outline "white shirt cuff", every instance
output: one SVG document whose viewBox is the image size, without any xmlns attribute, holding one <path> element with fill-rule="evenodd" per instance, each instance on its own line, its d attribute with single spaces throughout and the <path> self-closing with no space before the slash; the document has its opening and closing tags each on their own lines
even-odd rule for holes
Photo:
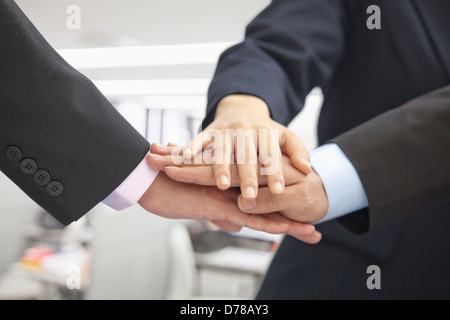
<svg viewBox="0 0 450 320">
<path fill-rule="evenodd" d="M 319 147 L 311 151 L 311 165 L 321 178 L 329 201 L 329 209 L 325 217 L 315 224 L 321 223 L 364 208 L 368 207 L 368 199 L 361 181 L 357 172 L 353 165 L 337 144 L 331 143 Z"/>
<path fill-rule="evenodd" d="M 131 174 L 103 201 L 103 203 L 118 211 L 123 210 L 135 204 L 139 200 L 155 179 L 159 171 L 152 168 L 147 164 L 146 158 L 144 158 Z"/>
</svg>

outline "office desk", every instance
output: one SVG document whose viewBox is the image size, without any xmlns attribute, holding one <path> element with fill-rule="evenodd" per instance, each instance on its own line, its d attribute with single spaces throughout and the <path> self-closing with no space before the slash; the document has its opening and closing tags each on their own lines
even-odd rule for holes
<svg viewBox="0 0 450 320">
<path fill-rule="evenodd" d="M 258 250 L 231 246 L 219 250 L 207 253 L 195 253 L 198 272 L 199 296 L 218 296 L 245 299 L 253 299 L 256 294 L 261 282 L 275 252 Z"/>
</svg>

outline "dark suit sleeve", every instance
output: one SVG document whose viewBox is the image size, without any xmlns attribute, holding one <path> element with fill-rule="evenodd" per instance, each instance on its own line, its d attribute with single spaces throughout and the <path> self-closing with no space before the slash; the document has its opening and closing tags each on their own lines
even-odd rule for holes
<svg viewBox="0 0 450 320">
<path fill-rule="evenodd" d="M 450 199 L 450 85 L 415 99 L 397 108 L 382 114 L 363 124 L 337 137 L 332 141 L 338 144 L 356 168 L 365 189 L 369 202 L 369 209 L 348 215 L 340 219 L 343 224 L 355 232 L 360 233 L 376 229 L 383 225 L 416 213 Z"/>
<path fill-rule="evenodd" d="M 209 88 L 207 112 L 203 127 L 207 126 L 213 120 L 216 106 L 225 96 L 238 93 L 258 96 L 267 103 L 275 120 L 282 124 L 287 124 L 300 112 L 307 94 L 316 86 L 326 86 L 342 54 L 345 44 L 345 14 L 341 1 L 333 0 L 312 1 L 308 0 L 275 0 L 247 26 L 244 41 L 224 52 L 221 56 L 213 79 Z"/>
<path fill-rule="evenodd" d="M 0 0 L 0 169 L 30 197 L 62 223 L 66 225 L 78 219 L 103 200 L 127 177 L 145 156 L 149 149 L 149 144 L 115 109 L 88 79 L 68 65 L 45 40 L 13 0 Z M 1 195 L 2 199 L 8 195 Z"/>
</svg>

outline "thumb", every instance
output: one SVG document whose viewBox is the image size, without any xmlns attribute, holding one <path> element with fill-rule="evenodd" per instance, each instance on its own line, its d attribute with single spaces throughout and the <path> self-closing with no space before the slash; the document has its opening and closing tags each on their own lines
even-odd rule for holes
<svg viewBox="0 0 450 320">
<path fill-rule="evenodd" d="M 240 194 L 237 201 L 239 207 L 241 211 L 248 213 L 257 214 L 263 214 L 282 211 L 286 208 L 285 199 L 283 202 L 282 194 L 276 194 L 272 193 L 268 187 L 264 187 L 259 189 L 257 199 L 248 200 L 243 198 Z"/>
<path fill-rule="evenodd" d="M 283 132 L 280 145 L 281 151 L 289 157 L 293 166 L 304 174 L 308 174 L 311 172 L 310 155 L 308 151 L 304 145 L 301 139 L 294 133 L 286 128 Z"/>
</svg>

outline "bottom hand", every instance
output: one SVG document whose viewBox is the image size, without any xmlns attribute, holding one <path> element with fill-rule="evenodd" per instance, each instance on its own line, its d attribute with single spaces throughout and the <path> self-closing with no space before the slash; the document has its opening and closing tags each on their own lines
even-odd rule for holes
<svg viewBox="0 0 450 320">
<path fill-rule="evenodd" d="M 258 214 L 251 214 L 242 212 L 236 204 L 239 196 L 239 190 L 233 189 L 222 191 L 215 187 L 211 187 L 187 184 L 170 179 L 164 172 L 160 172 L 153 183 L 139 201 L 139 204 L 148 211 L 166 218 L 179 219 L 206 219 L 212 221 L 217 225 L 229 231 L 239 231 L 242 227 L 246 227 L 256 230 L 276 234 L 281 234 L 286 233 L 304 242 L 313 244 L 321 241 L 321 234 L 315 230 L 314 226 L 294 221 L 278 213 Z"/>
</svg>

